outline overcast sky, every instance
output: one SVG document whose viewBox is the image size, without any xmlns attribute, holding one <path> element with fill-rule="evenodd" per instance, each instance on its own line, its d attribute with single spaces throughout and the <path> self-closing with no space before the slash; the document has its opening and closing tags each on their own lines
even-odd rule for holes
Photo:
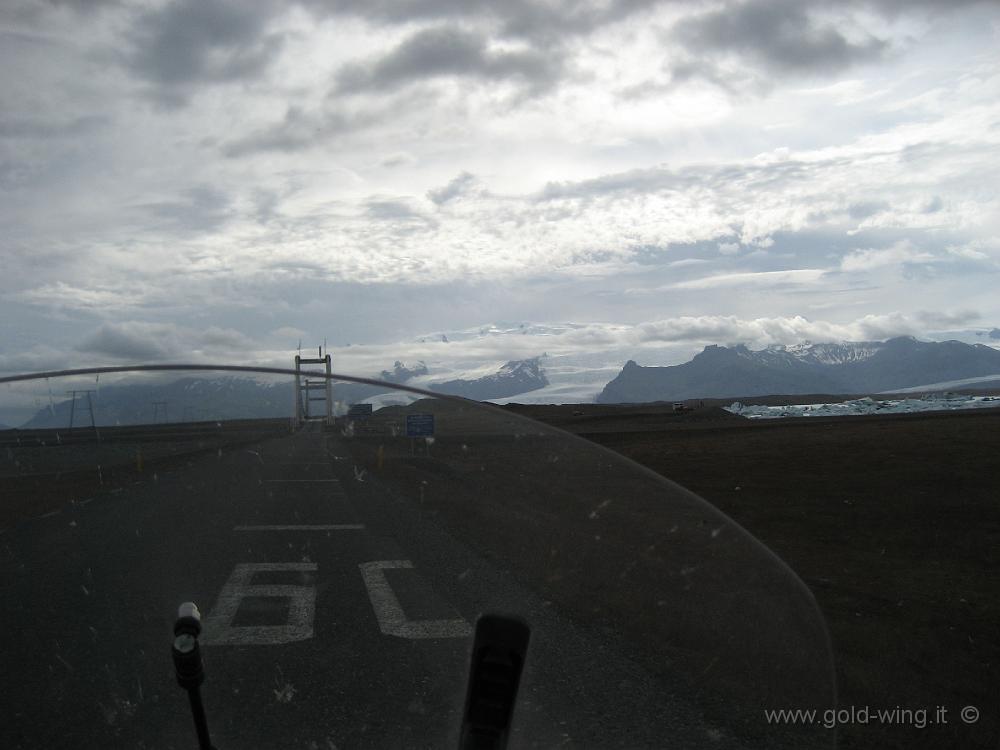
<svg viewBox="0 0 1000 750">
<path fill-rule="evenodd" d="M 420 337 L 503 322 L 583 325 L 550 330 L 552 348 L 649 346 L 648 365 L 673 345 L 871 338 L 1000 325 L 1000 7 L 996 2 L 749 0 L 742 2 L 379 0 L 113 2 L 4 0 L 0 15 L 0 371 L 23 371 L 70 365 L 193 359 L 285 362 L 300 338 L 309 346 L 328 338 L 342 369 L 368 375 L 399 357 L 447 358 L 443 348 L 421 349 Z M 532 354 L 527 344 L 503 336 L 476 344 L 485 360 Z"/>
</svg>

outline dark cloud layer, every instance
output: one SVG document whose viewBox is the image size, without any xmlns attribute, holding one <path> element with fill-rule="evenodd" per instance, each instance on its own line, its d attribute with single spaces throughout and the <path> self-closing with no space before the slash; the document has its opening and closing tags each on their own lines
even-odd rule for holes
<svg viewBox="0 0 1000 750">
<path fill-rule="evenodd" d="M 385 55 L 368 62 L 346 65 L 336 76 L 336 90 L 343 92 L 361 92 L 390 90 L 412 83 L 444 76 L 452 76 L 493 81 L 511 79 L 531 90 L 540 91 L 550 88 L 560 77 L 564 64 L 561 56 L 553 50 L 545 53 L 531 48 L 513 51 L 492 51 L 485 35 L 450 26 L 440 26 L 416 32 Z"/>
<path fill-rule="evenodd" d="M 509 38 L 548 40 L 589 33 L 602 26 L 623 20 L 639 11 L 664 3 L 660 0 L 556 0 L 541 3 L 536 0 L 505 0 L 499 3 L 492 0 L 410 0 L 406 2 L 387 0 L 313 0 L 305 4 L 323 12 L 354 16 L 381 25 L 409 24 L 415 22 L 427 22 L 483 20 L 490 21 L 496 28 L 498 35 Z"/>
<path fill-rule="evenodd" d="M 149 93 L 161 103 L 170 106 L 182 105 L 201 84 L 252 79 L 260 75 L 281 50 L 281 39 L 266 32 L 275 11 L 273 3 L 256 0 L 181 0 L 149 11 L 136 18 L 126 62 L 130 72 L 149 85 Z"/>
<path fill-rule="evenodd" d="M 693 58 L 676 65 L 672 73 L 676 81 L 698 76 L 726 87 L 729 79 L 747 79 L 747 71 L 738 67 L 727 76 L 721 73 L 716 60 L 729 57 L 753 66 L 768 75 L 807 74 L 833 74 L 854 64 L 876 60 L 888 50 L 888 41 L 868 35 L 861 41 L 851 41 L 840 28 L 817 19 L 813 10 L 821 6 L 795 0 L 751 0 L 747 2 L 731 2 L 704 13 L 684 18 L 670 30 L 669 39 L 686 49 Z"/>
<path fill-rule="evenodd" d="M 834 73 L 856 63 L 876 60 L 887 52 L 890 43 L 873 35 L 855 39 L 831 23 L 818 20 L 818 11 L 829 11 L 831 4 L 817 0 L 729 0 L 709 4 L 679 0 L 507 0 L 498 3 L 485 0 L 298 0 L 297 4 L 319 20 L 341 17 L 359 18 L 377 28 L 419 28 L 397 46 L 342 67 L 335 77 L 336 92 L 387 92 L 418 82 L 447 76 L 483 82 L 511 81 L 528 97 L 553 90 L 571 74 L 575 42 L 601 29 L 657 8 L 682 7 L 688 13 L 666 33 L 666 50 L 684 51 L 687 57 L 668 61 L 674 84 L 700 78 L 730 91 L 766 90 L 768 78 L 799 73 Z M 272 22 L 290 8 L 277 0 L 178 0 L 133 15 L 122 61 L 130 74 L 143 83 L 145 93 L 166 106 L 181 106 L 204 86 L 254 80 L 264 74 L 283 49 L 283 37 L 272 29 Z M 951 2 L 888 0 L 852 0 L 832 7 L 842 10 L 865 9 L 891 18 L 906 13 L 944 13 L 989 0 L 958 0 Z M 284 149 L 280 138 L 262 149 Z"/>
<path fill-rule="evenodd" d="M 406 25 L 418 22 L 488 20 L 495 24 L 501 37 L 546 38 L 585 34 L 657 7 L 685 7 L 694 11 L 723 12 L 733 14 L 766 14 L 773 0 L 721 0 L 707 3 L 700 0 L 551 0 L 544 2 L 536 0 L 403 0 L 301 0 L 302 5 L 317 13 L 355 17 L 377 25 Z M 864 8 L 886 16 L 892 16 L 916 10 L 943 13 L 969 6 L 990 4 L 996 0 L 846 0 L 833 4 L 826 0 L 787 0 L 782 4 L 795 13 L 806 13 L 813 8 L 828 9 L 835 6 Z"/>
<path fill-rule="evenodd" d="M 82 352 L 103 355 L 118 359 L 137 361 L 155 361 L 167 357 L 171 351 L 163 346 L 155 334 L 160 331 L 150 331 L 148 327 L 125 324 L 103 324 L 97 330 L 78 345 L 77 350 Z"/>
<path fill-rule="evenodd" d="M 255 350 L 257 343 L 235 330 L 213 326 L 193 328 L 171 323 L 156 323 L 133 320 L 103 323 L 76 346 L 77 352 L 136 362 L 186 358 L 207 351 L 223 356 Z"/>
</svg>

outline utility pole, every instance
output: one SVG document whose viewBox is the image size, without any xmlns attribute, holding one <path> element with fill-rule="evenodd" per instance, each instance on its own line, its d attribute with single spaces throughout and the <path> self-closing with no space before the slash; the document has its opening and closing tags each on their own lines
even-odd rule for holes
<svg viewBox="0 0 1000 750">
<path fill-rule="evenodd" d="M 153 423 L 156 424 L 161 407 L 162 408 L 164 423 L 169 422 L 167 411 L 167 401 L 154 401 L 153 404 L 154 408 Z"/>
<path fill-rule="evenodd" d="M 82 394 L 86 396 L 86 402 L 91 421 L 91 425 L 97 435 L 98 439 L 100 439 L 99 431 L 97 427 L 95 413 L 93 405 L 92 396 L 96 391 L 91 389 L 83 389 L 79 390 L 71 390 L 66 393 L 71 396 L 71 407 L 69 424 L 69 428 L 72 428 L 74 423 L 75 409 L 78 394 Z"/>
</svg>

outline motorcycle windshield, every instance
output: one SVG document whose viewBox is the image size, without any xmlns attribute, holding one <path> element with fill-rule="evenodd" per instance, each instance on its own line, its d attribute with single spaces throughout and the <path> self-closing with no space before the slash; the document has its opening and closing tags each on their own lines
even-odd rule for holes
<svg viewBox="0 0 1000 750">
<path fill-rule="evenodd" d="M 495 406 L 321 373 L 191 371 L 115 372 L 17 380 L 0 385 L 0 421 L 17 427 L 0 431 L 2 579 L 4 747 L 195 747 L 196 741 L 188 697 L 176 682 L 170 651 L 178 604 L 193 600 L 204 617 L 200 640 L 206 676 L 200 692 L 216 748 L 450 747 L 458 746 L 475 624 L 482 613 L 510 614 L 530 625 L 530 641 L 510 731 L 511 747 L 661 747 L 778 748 L 833 747 L 836 735 L 821 719 L 835 702 L 832 660 L 825 625 L 811 594 L 790 569 L 736 523 L 686 489 L 598 445 Z"/>
</svg>

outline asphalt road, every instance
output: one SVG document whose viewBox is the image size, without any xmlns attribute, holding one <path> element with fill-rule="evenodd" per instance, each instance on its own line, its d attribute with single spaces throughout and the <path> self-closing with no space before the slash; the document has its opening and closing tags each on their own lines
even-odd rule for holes
<svg viewBox="0 0 1000 750">
<path fill-rule="evenodd" d="M 675 687 L 666 684 L 620 650 L 613 637 L 570 620 L 504 569 L 446 531 L 443 526 L 354 463 L 340 436 L 310 430 L 199 456 L 123 488 L 7 529 L 0 537 L 0 604 L 4 613 L 1 747 L 195 747 L 188 699 L 175 682 L 170 656 L 171 630 L 178 604 L 193 599 L 205 616 L 204 650 L 207 678 L 203 693 L 214 744 L 219 748 L 448 747 L 457 743 L 474 619 L 483 611 L 514 612 L 532 624 L 532 640 L 515 719 L 513 745 L 529 747 L 587 747 L 738 746 L 733 738 L 704 723 Z"/>
</svg>

